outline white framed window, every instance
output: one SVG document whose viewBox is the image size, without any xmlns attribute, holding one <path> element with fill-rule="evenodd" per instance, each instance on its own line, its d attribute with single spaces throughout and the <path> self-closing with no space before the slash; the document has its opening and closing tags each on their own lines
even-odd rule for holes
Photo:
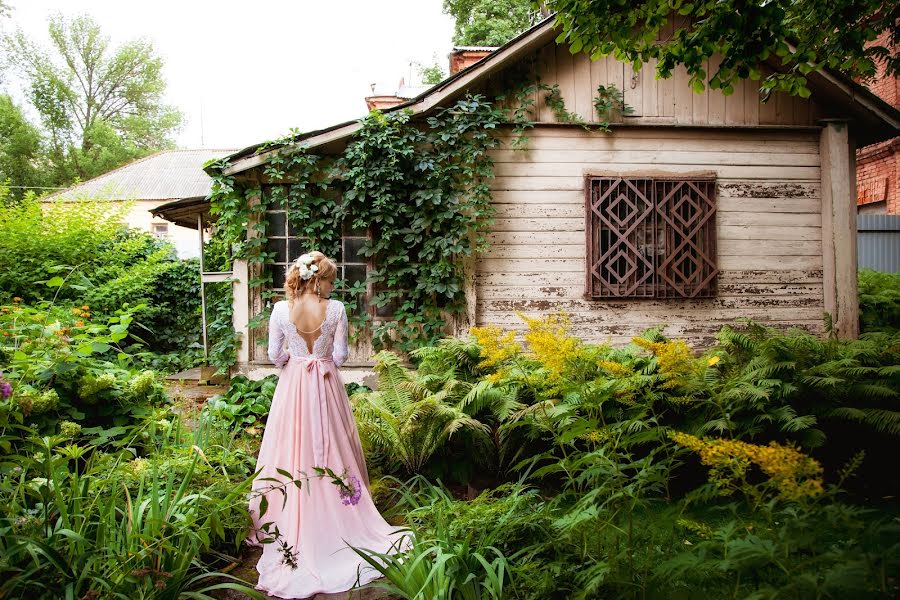
<svg viewBox="0 0 900 600">
<path fill-rule="evenodd" d="M 169 231 L 169 223 L 151 223 L 151 233 L 155 236 L 161 238 L 167 238 Z"/>
</svg>

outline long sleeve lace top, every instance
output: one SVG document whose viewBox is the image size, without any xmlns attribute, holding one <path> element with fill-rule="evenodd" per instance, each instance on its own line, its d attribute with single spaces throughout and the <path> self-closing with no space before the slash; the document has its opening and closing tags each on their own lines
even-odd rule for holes
<svg viewBox="0 0 900 600">
<path fill-rule="evenodd" d="M 306 340 L 299 334 L 290 318 L 290 309 L 287 301 L 280 301 L 275 304 L 269 322 L 268 357 L 277 367 L 283 367 L 291 356 L 313 358 L 331 358 L 337 367 L 343 365 L 349 355 L 348 340 L 348 320 L 346 311 L 342 302 L 330 299 L 326 308 L 326 315 L 310 354 Z"/>
</svg>

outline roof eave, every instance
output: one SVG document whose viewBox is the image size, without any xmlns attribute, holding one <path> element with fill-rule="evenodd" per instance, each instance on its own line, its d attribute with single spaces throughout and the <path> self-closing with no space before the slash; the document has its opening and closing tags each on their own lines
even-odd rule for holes
<svg viewBox="0 0 900 600">
<path fill-rule="evenodd" d="M 158 217 L 182 227 L 196 230 L 198 227 L 198 216 L 202 217 L 205 223 L 210 221 L 210 203 L 208 197 L 204 196 L 184 198 L 163 204 L 152 209 L 150 211 L 153 216 Z"/>
</svg>

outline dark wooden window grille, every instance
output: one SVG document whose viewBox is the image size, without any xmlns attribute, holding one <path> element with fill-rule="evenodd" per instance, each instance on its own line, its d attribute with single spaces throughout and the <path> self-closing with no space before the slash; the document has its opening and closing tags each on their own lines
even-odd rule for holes
<svg viewBox="0 0 900 600">
<path fill-rule="evenodd" d="M 666 179 L 598 177 L 588 179 L 586 194 L 586 230 L 587 252 L 586 294 L 589 298 L 698 298 L 715 296 L 717 287 L 715 220 L 715 181 L 708 179 Z"/>
</svg>

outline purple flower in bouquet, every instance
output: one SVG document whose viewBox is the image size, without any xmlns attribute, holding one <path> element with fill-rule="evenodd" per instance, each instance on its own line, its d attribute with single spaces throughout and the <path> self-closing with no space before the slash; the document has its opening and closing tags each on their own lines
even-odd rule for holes
<svg viewBox="0 0 900 600">
<path fill-rule="evenodd" d="M 361 496 L 361 482 L 355 475 L 349 475 L 349 484 L 346 484 L 339 487 L 339 495 L 344 505 L 357 505 Z"/>
<path fill-rule="evenodd" d="M 332 484 L 338 488 L 339 496 L 342 502 L 346 506 L 358 504 L 361 496 L 362 488 L 360 480 L 355 475 L 348 475 L 346 467 L 340 475 L 336 474 L 330 467 L 321 467 L 315 466 L 314 468 L 319 478 L 330 478 Z"/>
</svg>

